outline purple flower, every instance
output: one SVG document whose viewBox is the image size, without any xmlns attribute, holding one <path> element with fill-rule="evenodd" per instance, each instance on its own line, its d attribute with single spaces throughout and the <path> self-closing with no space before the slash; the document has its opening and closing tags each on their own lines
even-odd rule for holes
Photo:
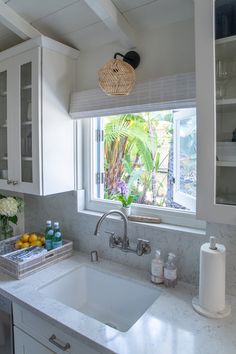
<svg viewBox="0 0 236 354">
<path fill-rule="evenodd" d="M 126 183 L 122 180 L 120 180 L 117 184 L 117 189 L 118 193 L 119 193 L 123 196 L 127 196 L 129 192 L 128 193 L 128 188 Z"/>
</svg>

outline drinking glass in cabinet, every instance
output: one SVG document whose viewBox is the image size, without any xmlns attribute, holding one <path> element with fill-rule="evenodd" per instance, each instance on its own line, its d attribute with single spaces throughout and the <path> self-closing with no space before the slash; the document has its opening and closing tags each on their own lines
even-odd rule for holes
<svg viewBox="0 0 236 354">
<path fill-rule="evenodd" d="M 236 123 L 236 38 L 233 17 L 236 10 L 236 1 L 230 5 L 228 1 L 216 0 L 216 25 L 215 58 L 216 56 L 215 71 L 216 85 L 215 89 L 216 101 L 216 113 L 215 117 L 216 135 L 216 153 L 215 162 L 216 176 L 215 199 L 216 204 L 223 204 L 236 205 L 236 186 L 234 182 L 236 178 L 236 143 L 233 139 L 232 135 L 235 129 Z"/>
</svg>

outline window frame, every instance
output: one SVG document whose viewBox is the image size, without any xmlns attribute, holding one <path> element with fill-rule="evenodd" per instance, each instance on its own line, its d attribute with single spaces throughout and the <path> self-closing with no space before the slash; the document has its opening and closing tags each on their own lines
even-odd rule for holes
<svg viewBox="0 0 236 354">
<path fill-rule="evenodd" d="M 176 203 L 183 205 L 189 208 L 191 212 L 196 213 L 196 197 L 192 197 L 192 196 L 180 190 L 180 133 L 179 135 L 180 129 L 180 125 L 183 120 L 189 119 L 196 116 L 196 108 L 189 108 L 182 112 L 174 112 L 173 125 L 174 125 L 173 144 L 174 167 L 174 176 L 175 180 L 173 194 L 173 198 Z"/>
<path fill-rule="evenodd" d="M 121 203 L 117 201 L 97 199 L 93 199 L 94 193 L 94 188 L 96 183 L 95 178 L 95 165 L 92 160 L 93 153 L 96 146 L 95 140 L 93 136 L 93 118 L 87 118 L 82 120 L 83 152 L 83 180 L 84 194 L 78 193 L 78 206 L 83 204 L 83 209 L 94 212 L 98 212 L 102 213 L 107 212 L 112 209 L 120 210 Z M 132 214 L 145 216 L 160 217 L 163 223 L 166 224 L 182 226 L 192 228 L 196 228 L 202 230 L 206 228 L 206 222 L 196 218 L 196 212 L 192 212 L 178 209 L 157 207 L 157 206 L 144 205 L 132 203 Z M 191 104 L 185 105 L 188 107 L 183 106 L 182 108 L 196 108 L 196 102 L 192 100 Z M 83 202 L 80 200 L 83 194 L 84 198 Z M 78 172 L 81 167 L 81 163 L 78 167 Z M 171 103 L 169 109 L 176 109 L 171 107 Z M 81 211 L 79 206 L 77 211 Z M 155 106 L 155 111 L 158 110 Z"/>
</svg>

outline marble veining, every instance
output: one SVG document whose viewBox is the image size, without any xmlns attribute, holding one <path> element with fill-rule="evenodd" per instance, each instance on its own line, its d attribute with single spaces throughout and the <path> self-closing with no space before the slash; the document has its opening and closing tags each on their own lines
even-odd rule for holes
<svg viewBox="0 0 236 354">
<path fill-rule="evenodd" d="M 229 297 L 232 308 L 232 315 L 225 319 L 215 320 L 204 318 L 193 311 L 191 304 L 192 297 L 196 294 L 197 288 L 181 282 L 175 289 L 166 289 L 160 286 L 161 294 L 155 302 L 133 326 L 126 332 L 120 332 L 75 310 L 39 293 L 37 289 L 55 278 L 68 272 L 81 265 L 88 264 L 102 270 L 130 279 L 138 281 L 151 286 L 148 272 L 139 270 L 106 260 L 102 260 L 97 264 L 91 265 L 88 255 L 76 252 L 74 256 L 57 264 L 19 281 L 12 279 L 0 272 L 0 291 L 6 294 L 15 301 L 23 305 L 38 315 L 56 325 L 74 337 L 86 338 L 92 345 L 103 353 L 134 354 L 155 354 L 159 353 L 172 354 L 236 354 L 236 348 L 235 332 L 236 328 L 236 297 Z"/>
<path fill-rule="evenodd" d="M 165 257 L 169 251 L 176 253 L 178 260 L 178 276 L 180 280 L 194 285 L 198 285 L 199 273 L 199 256 L 201 244 L 208 241 L 209 235 L 215 235 L 220 243 L 225 244 L 227 252 L 226 259 L 226 285 L 227 293 L 236 296 L 236 226 L 223 225 L 217 224 L 207 224 L 206 235 L 188 232 L 158 228 L 151 225 L 134 223 L 129 222 L 128 233 L 131 241 L 136 241 L 138 237 L 150 240 L 152 248 L 152 253 L 147 256 L 138 257 L 135 255 L 127 255 L 108 247 L 108 241 L 106 233 L 102 233 L 100 237 L 94 237 L 93 235 L 98 216 L 90 214 L 77 213 L 77 196 L 76 192 L 71 192 L 45 197 L 40 197 L 25 195 L 25 227 L 26 231 L 34 230 L 43 231 L 46 219 L 50 218 L 60 221 L 63 229 L 64 235 L 69 238 L 74 240 L 75 249 L 88 253 L 94 249 L 98 250 L 100 257 L 141 269 L 146 271 L 150 271 L 150 265 L 156 249 L 161 249 Z M 103 230 L 120 232 L 120 221 L 108 220 L 103 226 Z"/>
</svg>

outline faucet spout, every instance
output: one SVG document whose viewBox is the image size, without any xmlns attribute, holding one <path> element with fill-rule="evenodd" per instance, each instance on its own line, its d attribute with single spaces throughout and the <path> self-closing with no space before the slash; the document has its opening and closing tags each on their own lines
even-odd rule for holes
<svg viewBox="0 0 236 354">
<path fill-rule="evenodd" d="M 123 251 L 124 252 L 128 252 L 135 253 L 139 256 L 142 256 L 144 254 L 149 254 L 151 251 L 151 247 L 149 241 L 141 239 L 138 239 L 138 242 L 136 248 L 134 248 L 130 247 L 128 238 L 127 231 L 128 220 L 125 214 L 124 214 L 119 210 L 111 210 L 103 215 L 99 220 L 97 223 L 94 233 L 94 235 L 99 235 L 99 231 L 102 224 L 105 219 L 110 215 L 115 214 L 120 215 L 124 223 L 124 233 L 123 238 L 119 236 L 115 235 L 115 233 L 113 232 L 105 232 L 109 234 L 110 234 L 109 245 L 112 248 L 117 248 Z"/>
<path fill-rule="evenodd" d="M 109 215 L 116 214 L 120 215 L 124 222 L 124 234 L 122 248 L 124 249 L 128 248 L 129 242 L 127 232 L 128 219 L 127 218 L 120 210 L 110 210 L 110 211 L 104 214 L 99 220 L 96 226 L 95 230 L 94 235 L 99 235 L 99 231 L 101 226 L 103 222 Z"/>
</svg>

